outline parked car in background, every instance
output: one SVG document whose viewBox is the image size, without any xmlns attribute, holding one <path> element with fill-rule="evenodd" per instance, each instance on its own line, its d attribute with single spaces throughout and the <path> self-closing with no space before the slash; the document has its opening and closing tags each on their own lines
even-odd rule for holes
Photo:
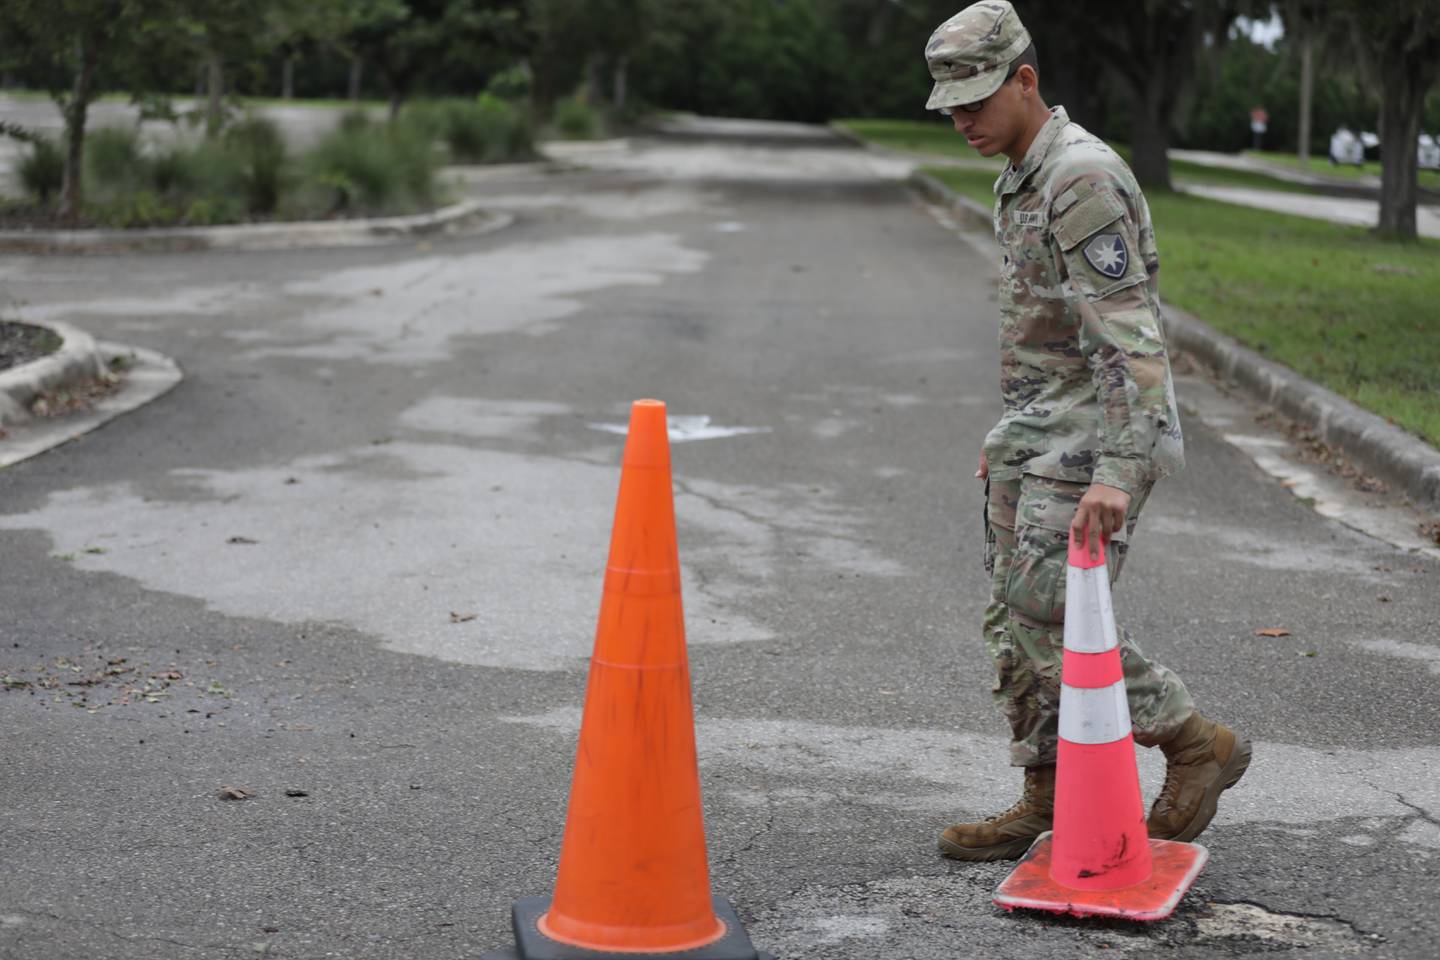
<svg viewBox="0 0 1440 960">
<path fill-rule="evenodd" d="M 1422 169 L 1431 170 L 1440 170 L 1440 143 L 1430 134 L 1423 133 L 1419 135 L 1417 151 L 1418 166 Z"/>
<path fill-rule="evenodd" d="M 1332 165 L 1363 165 L 1364 159 L 1364 146 L 1359 138 L 1346 127 L 1342 125 L 1335 131 L 1330 140 L 1329 157 Z"/>
</svg>

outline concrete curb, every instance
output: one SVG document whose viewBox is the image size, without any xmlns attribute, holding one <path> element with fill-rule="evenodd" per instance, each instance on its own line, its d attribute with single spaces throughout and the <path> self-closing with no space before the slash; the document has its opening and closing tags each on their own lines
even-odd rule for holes
<svg viewBox="0 0 1440 960">
<path fill-rule="evenodd" d="M 53 419 L 37 418 L 11 429 L 9 436 L 0 441 L 0 468 L 5 468 L 82 437 L 119 416 L 142 407 L 166 393 L 183 380 L 183 373 L 172 359 L 151 350 L 107 342 L 97 342 L 97 357 L 107 368 L 112 357 L 128 361 L 120 391 L 95 401 L 91 409 Z"/>
<path fill-rule="evenodd" d="M 1223 335 L 1186 312 L 1167 306 L 1163 314 L 1171 348 L 1189 352 L 1254 398 L 1314 431 L 1322 441 L 1340 450 L 1366 470 L 1408 495 L 1420 508 L 1440 512 L 1440 451 L 1382 418 Z M 928 198 L 947 207 L 969 226 L 991 230 L 991 213 L 976 203 L 955 193 L 933 176 L 917 171 L 908 182 Z"/>
<path fill-rule="evenodd" d="M 0 252 L 40 254 L 89 254 L 143 252 L 177 252 L 218 249 L 239 250 L 263 250 L 366 245 L 389 242 L 411 236 L 450 233 L 468 226 L 473 233 L 485 233 L 501 229 L 513 222 L 513 214 L 485 210 L 479 201 L 470 200 L 421 215 L 344 220 L 122 230 L 0 231 Z"/>
<path fill-rule="evenodd" d="M 95 340 L 87 333 L 65 323 L 52 322 L 30 324 L 51 330 L 62 338 L 62 345 L 55 352 L 19 366 L 0 372 L 0 425 L 24 424 L 32 419 L 29 409 L 30 403 L 42 393 L 54 390 L 70 382 L 100 375 L 106 368 Z"/>
<path fill-rule="evenodd" d="M 1166 330 L 1172 347 L 1190 352 L 1228 381 L 1310 429 L 1324 442 L 1339 449 L 1371 473 L 1407 494 L 1419 507 L 1440 512 L 1440 453 L 1422 440 L 1285 367 L 1264 358 L 1176 307 L 1165 307 Z"/>
</svg>

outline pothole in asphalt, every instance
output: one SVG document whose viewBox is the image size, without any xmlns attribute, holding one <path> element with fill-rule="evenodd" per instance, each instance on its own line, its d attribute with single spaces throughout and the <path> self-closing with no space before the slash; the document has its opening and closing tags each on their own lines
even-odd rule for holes
<svg viewBox="0 0 1440 960">
<path fill-rule="evenodd" d="M 994 888 L 1009 871 L 1010 864 L 971 865 L 944 876 L 893 878 L 840 886 L 808 886 L 768 909 L 755 911 L 750 933 L 756 943 L 780 955 L 849 957 L 876 954 L 892 956 L 938 957 L 951 955 L 962 944 L 970 955 L 1014 955 L 1017 943 L 1025 943 L 1027 952 L 1043 956 L 1047 942 L 1064 947 L 1068 955 L 1129 954 L 1158 948 L 1210 948 L 1223 955 L 1317 949 L 1346 954 L 1363 952 L 1384 942 L 1382 937 L 1362 932 L 1343 919 L 1278 912 L 1252 903 L 1206 902 L 1193 893 L 1169 920 L 1151 924 L 1089 918 L 1082 919 L 1022 911 L 1008 914 L 990 904 Z"/>
<path fill-rule="evenodd" d="M 1321 948 L 1345 952 L 1355 952 L 1383 943 L 1383 937 L 1358 931 L 1350 923 L 1333 917 L 1299 915 L 1273 911 L 1256 904 L 1215 902 L 1208 905 L 1207 915 L 1197 915 L 1193 922 L 1197 940 L 1232 940 L 1257 941 L 1271 948 Z"/>
</svg>

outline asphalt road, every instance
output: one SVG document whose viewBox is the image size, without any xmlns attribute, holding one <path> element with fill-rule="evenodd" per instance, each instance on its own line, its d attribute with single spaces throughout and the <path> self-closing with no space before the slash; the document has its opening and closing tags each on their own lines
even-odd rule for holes
<svg viewBox="0 0 1440 960">
<path fill-rule="evenodd" d="M 1018 790 L 977 629 L 986 589 L 979 553 L 981 491 L 971 477 L 978 443 L 997 413 L 993 263 L 956 239 L 875 157 L 805 128 L 695 124 L 678 135 L 594 150 L 567 173 L 520 167 L 473 177 L 466 189 L 520 215 L 514 228 L 482 237 L 339 251 L 3 260 L 0 291 L 21 316 L 56 318 L 176 357 L 188 374 L 177 390 L 79 441 L 0 472 L 0 956 L 8 960 L 231 957 L 452 958 L 509 943 L 510 901 L 551 890 L 613 504 L 628 401 L 657 396 L 680 418 L 673 462 L 713 888 L 735 902 L 756 944 L 786 958 L 1227 957 L 1289 949 L 1297 956 L 1434 957 L 1440 884 L 1440 564 L 1325 520 L 1202 424 L 1188 428 L 1189 467 L 1151 498 L 1116 598 L 1119 615 L 1149 652 L 1181 672 L 1204 709 L 1255 739 L 1255 763 L 1203 839 L 1213 859 L 1174 919 L 1146 927 L 1003 914 L 989 900 L 1010 865 L 954 865 L 937 857 L 933 837 L 947 822 L 1004 808 Z M 1154 790 L 1160 758 L 1145 750 L 1141 778 Z"/>
</svg>

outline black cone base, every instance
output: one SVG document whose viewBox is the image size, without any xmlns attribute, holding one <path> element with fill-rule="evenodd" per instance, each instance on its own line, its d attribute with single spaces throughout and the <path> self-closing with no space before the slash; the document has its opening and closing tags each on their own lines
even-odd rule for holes
<svg viewBox="0 0 1440 960">
<path fill-rule="evenodd" d="M 549 908 L 549 897 L 532 897 L 516 901 L 513 906 L 512 917 L 516 943 L 515 947 L 484 953 L 480 960 L 721 960 L 776 960 L 772 955 L 757 952 L 730 903 L 722 897 L 713 897 L 716 916 L 725 924 L 726 934 L 721 939 L 701 947 L 674 953 L 635 953 L 591 950 L 554 941 L 539 931 L 538 921 Z"/>
</svg>

